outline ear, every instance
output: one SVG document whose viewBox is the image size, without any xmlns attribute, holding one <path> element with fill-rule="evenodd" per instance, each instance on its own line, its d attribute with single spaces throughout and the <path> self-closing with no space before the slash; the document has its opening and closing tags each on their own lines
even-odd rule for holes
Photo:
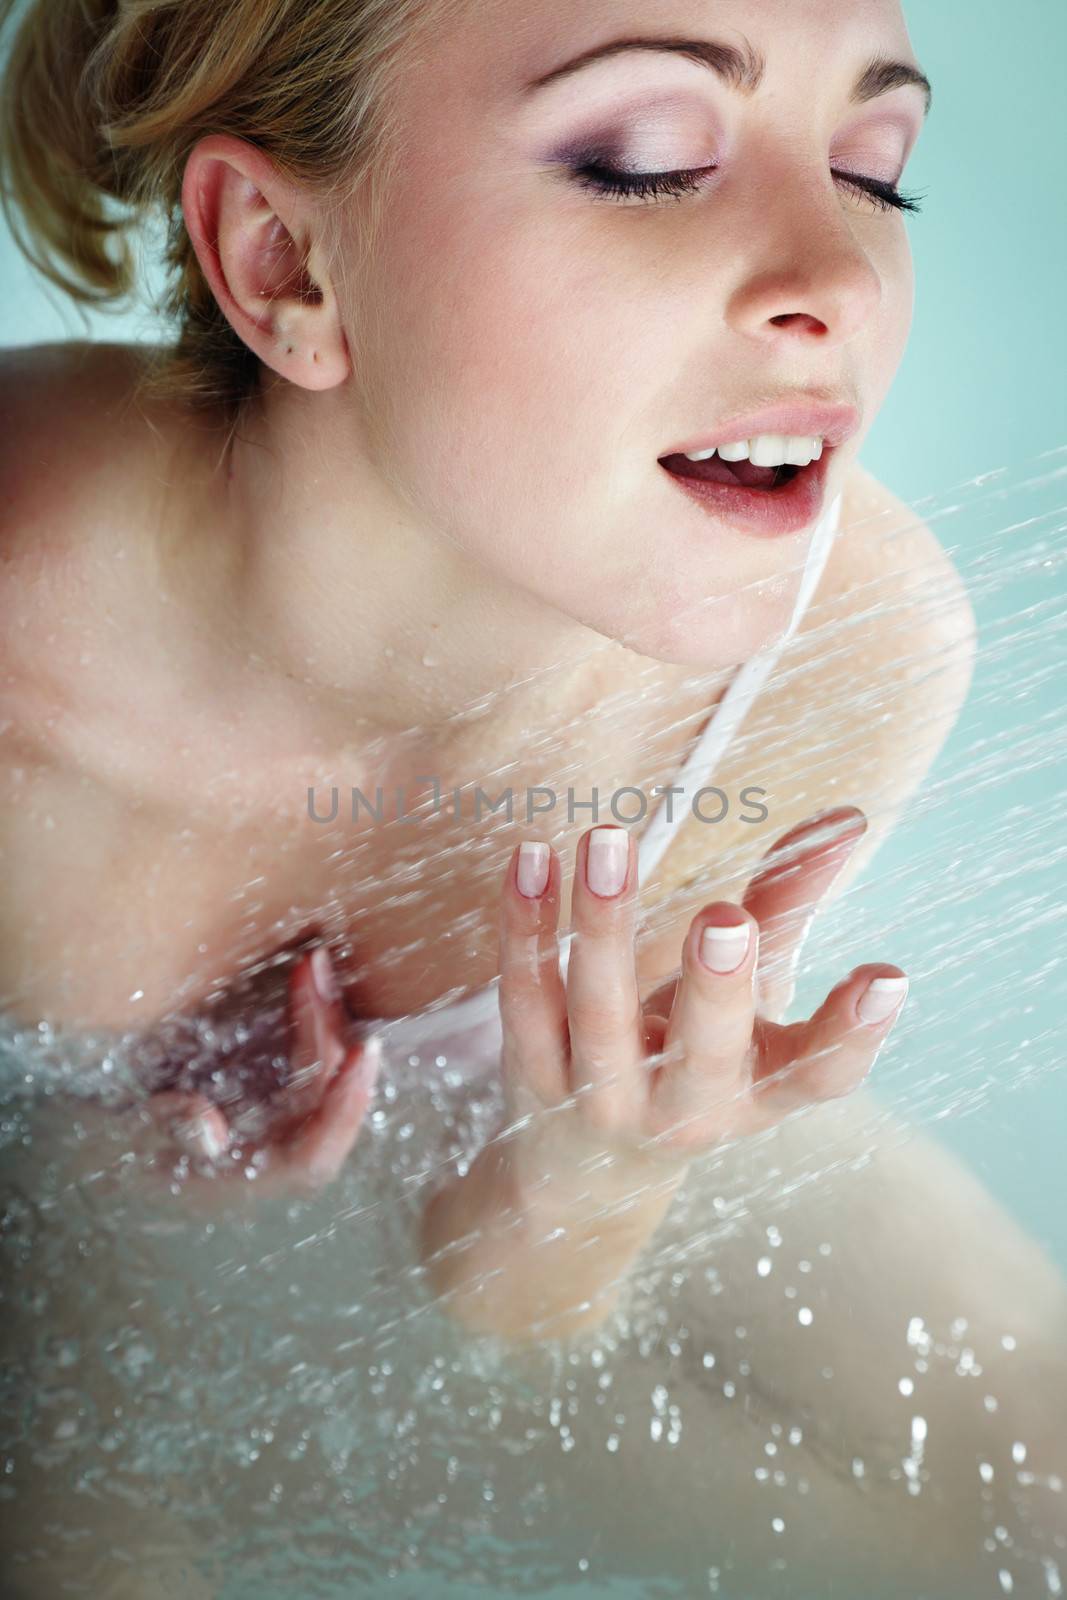
<svg viewBox="0 0 1067 1600">
<path fill-rule="evenodd" d="M 344 382 L 351 373 L 351 359 L 338 305 L 325 264 L 326 250 L 317 230 L 319 216 L 306 195 L 282 177 L 274 163 L 253 145 L 229 135 L 213 135 L 200 140 L 188 158 L 181 189 L 185 222 L 201 268 L 227 319 L 244 342 L 268 367 L 308 390 L 325 390 Z"/>
</svg>

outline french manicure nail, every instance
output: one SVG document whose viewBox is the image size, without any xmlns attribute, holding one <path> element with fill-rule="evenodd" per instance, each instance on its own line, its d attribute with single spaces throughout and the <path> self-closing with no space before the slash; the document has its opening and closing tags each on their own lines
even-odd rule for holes
<svg viewBox="0 0 1067 1600">
<path fill-rule="evenodd" d="M 198 1117 L 190 1121 L 186 1119 L 176 1119 L 171 1124 L 171 1133 L 177 1143 L 191 1153 L 204 1154 L 215 1160 L 226 1148 L 225 1143 L 221 1141 L 215 1129 L 202 1118 Z"/>
<path fill-rule="evenodd" d="M 603 897 L 613 897 L 621 891 L 627 876 L 629 853 L 629 833 L 623 828 L 606 826 L 593 829 L 588 838 L 586 862 L 586 879 L 588 887 L 595 893 Z"/>
<path fill-rule="evenodd" d="M 367 1092 L 373 1092 L 379 1075 L 381 1064 L 381 1041 L 378 1035 L 371 1035 L 365 1041 L 359 1064 L 356 1069 Z"/>
<path fill-rule="evenodd" d="M 544 892 L 547 885 L 549 873 L 549 847 L 547 843 L 534 841 L 524 841 L 520 845 L 516 879 L 519 892 L 529 898 L 539 898 Z"/>
<path fill-rule="evenodd" d="M 719 974 L 727 974 L 735 971 L 743 964 L 748 952 L 750 940 L 750 924 L 746 923 L 734 925 L 710 925 L 705 927 L 701 935 L 699 948 L 701 961 L 711 970 Z"/>
<path fill-rule="evenodd" d="M 901 1005 L 908 989 L 908 977 L 883 977 L 873 979 L 861 996 L 857 1005 L 857 1013 L 861 1020 L 867 1023 L 883 1022 Z"/>
<path fill-rule="evenodd" d="M 313 952 L 311 958 L 312 975 L 318 995 L 326 1004 L 332 1004 L 339 998 L 340 992 L 328 951 L 325 946 L 318 946 Z"/>
</svg>

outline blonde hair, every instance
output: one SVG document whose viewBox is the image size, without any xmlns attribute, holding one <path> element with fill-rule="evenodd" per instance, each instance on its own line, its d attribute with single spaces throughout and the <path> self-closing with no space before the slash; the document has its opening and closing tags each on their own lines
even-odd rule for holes
<svg viewBox="0 0 1067 1600">
<path fill-rule="evenodd" d="M 219 411 L 233 429 L 244 403 L 259 383 L 259 361 L 226 320 L 201 269 L 184 223 L 180 200 L 185 161 L 199 138 L 223 132 L 251 141 L 290 179 L 305 182 L 323 197 L 352 193 L 369 179 L 368 249 L 397 147 L 390 109 L 390 80 L 429 21 L 440 23 L 461 0 L 32 0 L 20 18 L 24 0 L 0 0 L 0 28 L 13 21 L 17 27 L 0 83 L 0 200 L 16 242 L 33 265 L 75 301 L 95 306 L 129 300 L 136 286 L 130 231 L 154 215 L 165 222 L 167 289 L 160 309 L 177 324 L 177 340 L 147 364 L 144 386 L 152 394 Z"/>
</svg>

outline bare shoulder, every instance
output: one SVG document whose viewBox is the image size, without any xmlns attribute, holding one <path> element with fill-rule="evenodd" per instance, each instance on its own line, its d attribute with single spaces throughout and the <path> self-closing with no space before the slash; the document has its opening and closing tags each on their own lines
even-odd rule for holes
<svg viewBox="0 0 1067 1600">
<path fill-rule="evenodd" d="M 180 434 L 168 421 L 166 407 L 143 401 L 140 387 L 152 348 L 102 343 L 66 342 L 0 350 L 0 665 L 7 694 L 20 686 L 42 692 L 47 678 L 62 675 L 64 654 L 73 649 L 73 636 L 110 618 L 113 626 L 135 562 L 145 560 L 150 534 L 181 505 L 168 484 L 180 479 L 173 465 Z"/>
<path fill-rule="evenodd" d="M 97 506 L 133 489 L 141 479 L 150 454 L 151 421 L 137 402 L 138 383 L 147 353 L 128 345 L 71 341 L 0 350 L 0 503 L 3 507 L 2 549 L 9 578 L 11 563 L 23 555 L 43 561 L 72 524 L 88 532 Z"/>
<path fill-rule="evenodd" d="M 943 545 L 923 519 L 860 465 L 854 466 L 844 489 L 840 529 L 812 600 L 713 780 L 729 798 L 758 792 L 767 816 L 754 823 L 738 802 L 714 829 L 687 822 L 664 863 L 665 927 L 647 937 L 642 966 L 654 976 L 673 970 L 681 928 L 697 907 L 715 897 L 738 899 L 765 852 L 778 837 L 816 813 L 838 805 L 857 805 L 867 817 L 868 830 L 824 900 L 834 899 L 864 870 L 925 779 L 955 724 L 970 690 L 976 650 L 976 620 L 963 578 Z"/>
<path fill-rule="evenodd" d="M 917 640 L 957 647 L 961 668 L 972 665 L 977 624 L 962 575 L 928 523 L 859 463 L 855 463 L 844 488 L 840 530 L 814 598 L 799 633 L 822 630 L 828 621 L 850 616 L 860 626 L 863 639 L 880 653 L 895 633 L 908 633 Z"/>
<path fill-rule="evenodd" d="M 785 828 L 821 808 L 837 804 L 857 804 L 868 817 L 868 832 L 829 895 L 834 898 L 864 869 L 928 774 L 959 716 L 973 680 L 978 626 L 964 580 L 951 556 L 926 522 L 860 464 L 854 465 L 844 491 L 840 531 L 808 611 L 782 660 L 782 674 L 761 711 L 780 726 L 819 727 L 822 760 L 799 789 L 803 800 L 795 817 L 785 805 Z M 804 773 L 806 755 L 794 747 L 789 752 L 792 773 Z"/>
<path fill-rule="evenodd" d="M 839 531 L 812 600 L 743 730 L 742 745 L 779 755 L 776 776 L 783 830 L 818 809 L 840 803 L 857 804 L 868 814 L 872 844 L 885 833 L 926 774 L 957 719 L 970 688 L 976 652 L 977 623 L 962 575 L 932 529 L 897 496 L 857 463 L 845 486 Z M 793 794 L 802 814 L 792 815 Z M 852 859 L 865 859 L 862 845 Z"/>
<path fill-rule="evenodd" d="M 63 341 L 0 349 L 0 415 L 4 428 L 2 461 L 5 484 L 40 480 L 40 467 L 56 464 L 55 450 L 62 441 L 64 456 L 75 467 L 86 462 L 86 452 L 97 453 L 109 427 L 121 427 L 130 420 L 135 389 L 148 357 L 148 350 L 127 344 L 86 341 Z"/>
<path fill-rule="evenodd" d="M 840 706 L 856 757 L 879 782 L 884 806 L 904 799 L 924 775 L 958 717 L 972 682 L 977 643 L 977 621 L 963 576 L 929 524 L 858 463 L 845 486 L 840 532 L 801 632 L 800 648 L 814 649 L 813 691 L 820 703 Z M 843 639 L 849 649 L 834 648 Z"/>
</svg>

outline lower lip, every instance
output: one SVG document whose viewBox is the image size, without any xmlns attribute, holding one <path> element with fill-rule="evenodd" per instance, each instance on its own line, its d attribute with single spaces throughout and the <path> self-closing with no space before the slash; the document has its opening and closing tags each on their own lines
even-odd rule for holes
<svg viewBox="0 0 1067 1600">
<path fill-rule="evenodd" d="M 766 538 L 784 537 L 801 531 L 816 521 L 821 514 L 825 500 L 828 462 L 834 448 L 825 445 L 821 457 L 799 472 L 787 483 L 775 490 L 752 489 L 738 484 L 725 484 L 684 477 L 663 468 L 670 481 L 716 519 L 745 534 Z"/>
</svg>

